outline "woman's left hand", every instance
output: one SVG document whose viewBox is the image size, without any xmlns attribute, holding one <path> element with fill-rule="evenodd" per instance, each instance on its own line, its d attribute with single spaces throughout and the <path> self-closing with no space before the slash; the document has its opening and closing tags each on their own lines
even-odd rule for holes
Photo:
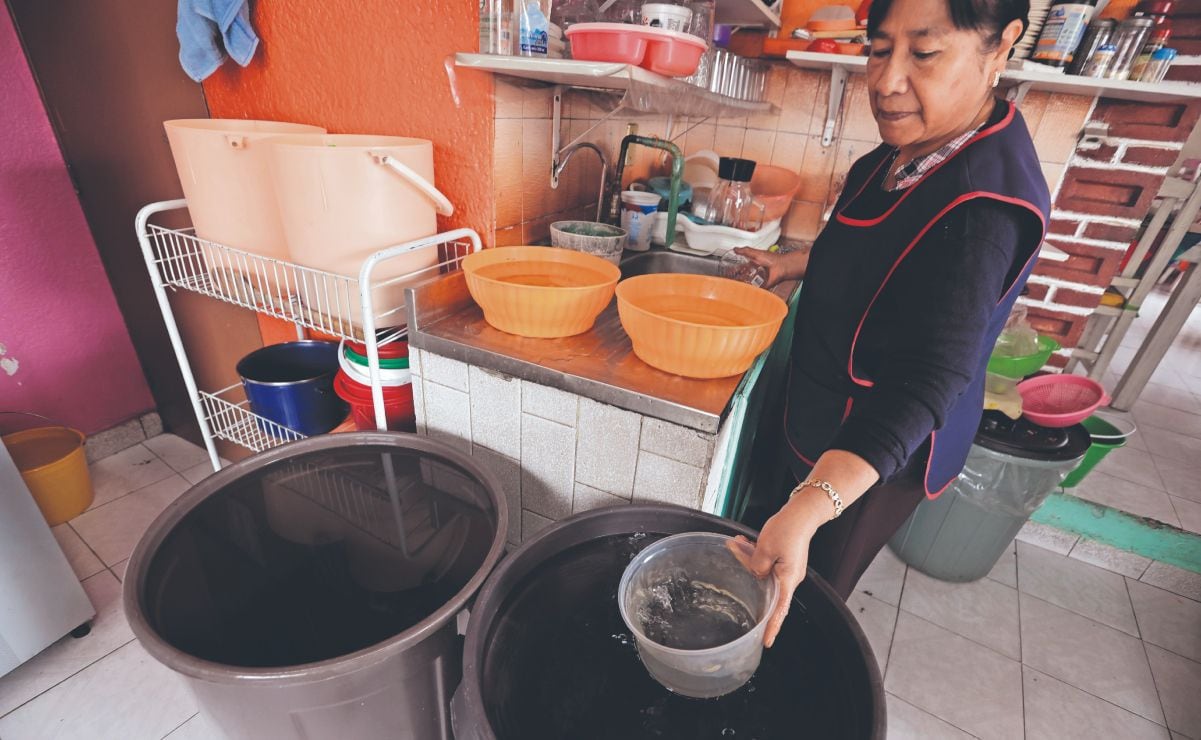
<svg viewBox="0 0 1201 740">
<path fill-rule="evenodd" d="M 744 537 L 736 536 L 727 547 L 749 571 L 762 578 L 774 573 L 780 584 L 779 600 L 769 620 L 764 638 L 765 647 L 771 647 L 788 613 L 794 591 L 806 575 L 810 542 L 818 527 L 829 519 L 828 503 L 824 499 L 819 501 L 803 496 L 796 496 L 766 522 L 756 543 L 752 543 Z"/>
</svg>

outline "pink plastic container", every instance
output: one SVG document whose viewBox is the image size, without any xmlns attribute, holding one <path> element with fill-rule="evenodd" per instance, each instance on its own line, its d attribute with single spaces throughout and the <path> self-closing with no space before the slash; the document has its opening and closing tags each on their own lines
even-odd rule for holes
<svg viewBox="0 0 1201 740">
<path fill-rule="evenodd" d="M 571 27 L 566 32 L 572 44 L 572 55 L 576 60 L 622 63 L 640 66 L 658 74 L 674 77 L 687 77 L 695 72 L 707 47 L 705 41 L 689 34 L 649 27 L 617 23 L 581 23 Z"/>
<path fill-rule="evenodd" d="M 647 54 L 641 66 L 655 73 L 673 77 L 686 77 L 695 73 L 699 65 L 701 57 L 707 49 L 705 42 L 698 38 L 689 34 L 654 28 L 644 27 L 643 32 L 652 36 L 648 39 Z"/>
<path fill-rule="evenodd" d="M 641 27 L 617 23 L 582 23 L 573 25 L 565 32 L 572 44 L 572 57 L 577 60 L 587 61 L 610 62 L 641 65 L 647 51 L 647 39 L 639 31 Z"/>
<path fill-rule="evenodd" d="M 1017 389 L 1022 398 L 1022 414 L 1032 422 L 1045 427 L 1060 428 L 1077 424 L 1092 415 L 1096 409 L 1109 403 L 1110 398 L 1102 386 L 1089 378 L 1069 374 L 1042 375 L 1018 383 Z"/>
</svg>

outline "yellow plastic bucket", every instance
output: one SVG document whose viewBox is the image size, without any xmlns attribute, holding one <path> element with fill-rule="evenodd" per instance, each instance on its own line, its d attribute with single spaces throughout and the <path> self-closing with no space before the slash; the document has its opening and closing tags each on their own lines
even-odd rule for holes
<svg viewBox="0 0 1201 740">
<path fill-rule="evenodd" d="M 85 434 L 69 427 L 53 426 L 35 428 L 3 435 L 2 440 L 49 525 L 54 526 L 63 523 L 85 511 L 92 503 L 94 494 L 84 450 Z"/>
</svg>

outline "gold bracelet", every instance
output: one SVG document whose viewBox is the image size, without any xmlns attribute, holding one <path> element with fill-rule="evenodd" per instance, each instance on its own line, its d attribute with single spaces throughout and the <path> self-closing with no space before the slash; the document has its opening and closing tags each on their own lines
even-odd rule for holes
<svg viewBox="0 0 1201 740">
<path fill-rule="evenodd" d="M 838 518 L 842 513 L 844 509 L 844 505 L 840 496 L 836 490 L 826 481 L 812 478 L 809 478 L 799 484 L 795 487 L 790 495 L 790 499 L 803 489 L 807 487 L 813 487 L 825 492 L 833 504 L 834 508 L 834 515 L 831 519 Z"/>
</svg>

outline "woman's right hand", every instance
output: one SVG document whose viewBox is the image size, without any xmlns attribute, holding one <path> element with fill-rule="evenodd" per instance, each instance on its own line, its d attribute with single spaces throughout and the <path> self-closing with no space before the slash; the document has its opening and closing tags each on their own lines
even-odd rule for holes
<svg viewBox="0 0 1201 740">
<path fill-rule="evenodd" d="M 752 263 L 765 269 L 767 273 L 763 288 L 771 289 L 781 282 L 792 279 L 800 279 L 804 274 L 804 268 L 807 264 L 808 258 L 807 253 L 795 252 L 781 254 L 748 247 L 734 248 L 735 253 L 745 258 Z"/>
</svg>

